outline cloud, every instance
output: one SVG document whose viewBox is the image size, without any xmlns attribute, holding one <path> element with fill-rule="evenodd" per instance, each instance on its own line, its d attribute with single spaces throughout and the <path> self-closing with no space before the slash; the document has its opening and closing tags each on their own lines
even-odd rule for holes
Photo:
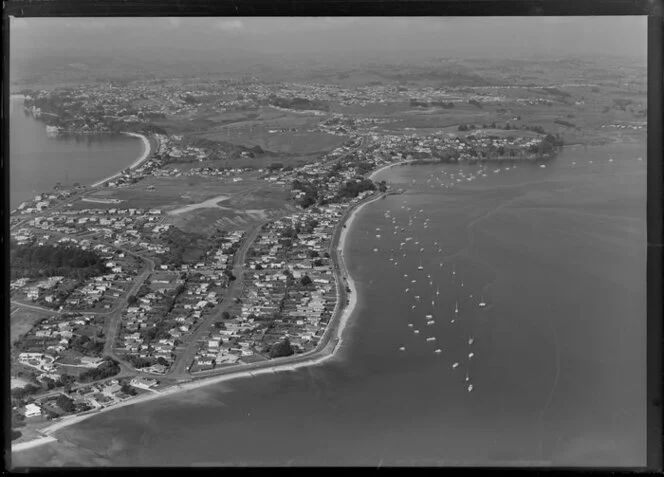
<svg viewBox="0 0 664 477">
<path fill-rule="evenodd" d="M 219 21 L 215 24 L 215 28 L 222 31 L 227 32 L 232 32 L 239 31 L 244 29 L 244 25 L 243 21 L 236 19 L 230 20 L 223 20 Z"/>
</svg>

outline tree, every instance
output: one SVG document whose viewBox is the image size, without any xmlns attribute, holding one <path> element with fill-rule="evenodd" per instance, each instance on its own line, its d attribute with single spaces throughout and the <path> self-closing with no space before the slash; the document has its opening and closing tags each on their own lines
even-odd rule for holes
<svg viewBox="0 0 664 477">
<path fill-rule="evenodd" d="M 273 358 L 288 356 L 293 355 L 294 351 L 292 347 L 288 338 L 287 337 L 282 341 L 278 342 L 273 345 L 270 350 L 270 356 Z"/>
<path fill-rule="evenodd" d="M 29 384 L 22 388 L 16 388 L 11 390 L 11 396 L 15 398 L 21 399 L 37 392 L 41 389 L 40 388 L 31 384 Z"/>
<path fill-rule="evenodd" d="M 132 395 L 132 396 L 137 394 L 137 391 L 131 386 L 128 383 L 124 382 L 121 387 L 121 391 L 126 394 Z"/>
<path fill-rule="evenodd" d="M 59 408 L 68 413 L 73 412 L 75 411 L 75 407 L 73 402 L 74 401 L 69 398 L 63 394 L 60 394 L 56 399 L 56 404 Z"/>
<path fill-rule="evenodd" d="M 224 311 L 221 316 L 223 320 L 229 320 L 230 318 L 230 313 L 228 311 Z"/>
<path fill-rule="evenodd" d="M 136 304 L 137 303 L 137 299 L 135 295 L 130 295 L 127 297 L 127 301 L 128 305 L 132 306 Z"/>
</svg>

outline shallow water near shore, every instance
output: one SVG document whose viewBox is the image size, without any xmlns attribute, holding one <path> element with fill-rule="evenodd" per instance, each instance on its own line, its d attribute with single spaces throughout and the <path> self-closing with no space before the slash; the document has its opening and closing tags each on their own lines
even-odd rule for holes
<svg viewBox="0 0 664 477">
<path fill-rule="evenodd" d="M 452 172 L 478 175 L 476 165 L 402 166 L 381 173 L 379 178 L 407 191 L 363 207 L 350 230 L 344 257 L 357 284 L 359 302 L 345 332 L 343 348 L 332 361 L 313 367 L 240 379 L 101 414 L 55 434 L 63 441 L 13 455 L 14 465 L 84 465 L 151 466 L 186 465 L 507 465 L 632 466 L 645 464 L 646 240 L 645 231 L 646 163 L 644 146 L 618 145 L 592 148 L 568 148 L 543 169 L 536 164 L 489 165 L 485 176 L 444 189 L 439 183 Z M 435 323 L 427 327 L 425 313 L 434 315 Z M 475 388 L 467 392 L 466 373 Z M 460 312 L 451 324 L 456 304 Z"/>
<path fill-rule="evenodd" d="M 120 134 L 110 134 L 78 135 L 51 137 L 46 133 L 45 124 L 24 113 L 22 98 L 12 97 L 10 101 L 10 210 L 24 202 L 35 198 L 36 193 L 52 191 L 58 181 L 64 186 L 70 186 L 76 183 L 88 185 L 123 169 L 132 164 L 143 152 L 143 142 L 138 138 Z"/>
</svg>

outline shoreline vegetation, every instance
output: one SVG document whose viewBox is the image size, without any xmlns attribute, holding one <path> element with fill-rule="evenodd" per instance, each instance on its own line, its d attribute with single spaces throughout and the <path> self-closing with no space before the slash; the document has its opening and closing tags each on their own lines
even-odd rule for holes
<svg viewBox="0 0 664 477">
<path fill-rule="evenodd" d="M 56 441 L 52 434 L 62 429 L 97 415 L 123 407 L 141 403 L 187 391 L 240 378 L 253 377 L 263 374 L 298 370 L 296 369 L 317 365 L 334 358 L 343 340 L 342 335 L 357 304 L 357 290 L 356 285 L 345 264 L 344 255 L 348 234 L 357 215 L 363 207 L 384 197 L 386 193 L 378 193 L 352 205 L 346 212 L 337 225 L 331 247 L 335 261 L 336 278 L 338 297 L 332 317 L 317 347 L 307 353 L 264 362 L 241 365 L 241 369 L 216 370 L 215 375 L 210 377 L 198 376 L 171 386 L 161 391 L 156 391 L 133 398 L 112 406 L 65 417 L 38 431 L 43 436 L 30 441 L 12 444 L 12 452 L 18 452 Z M 389 164 L 374 171 L 369 175 L 371 179 L 384 170 L 409 161 L 402 161 L 398 163 Z"/>
</svg>

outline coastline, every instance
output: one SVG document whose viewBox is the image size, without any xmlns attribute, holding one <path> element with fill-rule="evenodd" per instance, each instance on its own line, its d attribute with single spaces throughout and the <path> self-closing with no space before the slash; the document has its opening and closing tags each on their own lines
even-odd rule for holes
<svg viewBox="0 0 664 477">
<path fill-rule="evenodd" d="M 144 135 L 136 133 L 124 132 L 120 134 L 122 134 L 138 138 L 142 140 L 144 148 L 143 152 L 128 168 L 133 170 L 138 167 L 150 157 L 151 153 L 151 146 L 148 138 Z M 91 185 L 92 188 L 97 188 L 105 183 L 114 179 L 121 176 L 123 172 L 119 172 L 110 176 L 98 181 Z"/>
<path fill-rule="evenodd" d="M 283 371 L 294 371 L 301 368 L 317 365 L 334 358 L 343 341 L 342 335 L 357 304 L 357 287 L 345 264 L 344 253 L 349 231 L 358 213 L 367 205 L 382 198 L 385 194 L 378 194 L 354 204 L 346 212 L 346 216 L 340 220 L 334 235 L 339 237 L 331 245 L 333 252 L 337 259 L 338 269 L 337 277 L 338 295 L 333 315 L 317 347 L 310 352 L 284 358 L 279 362 L 266 361 L 258 363 L 248 364 L 237 370 L 230 369 L 226 372 L 209 377 L 192 378 L 192 380 L 173 385 L 161 391 L 151 393 L 121 402 L 112 406 L 90 411 L 82 414 L 65 417 L 40 431 L 43 436 L 37 439 L 12 445 L 12 452 L 18 452 L 56 441 L 52 434 L 64 428 L 83 421 L 93 416 L 124 407 L 145 402 L 210 385 L 245 377 L 254 377 L 258 375 Z M 350 291 L 347 305 L 340 310 L 340 289 L 347 286 Z M 385 166 L 373 172 L 369 177 L 373 178 L 375 174 L 400 163 L 393 163 Z"/>
<path fill-rule="evenodd" d="M 377 175 L 386 170 L 396 166 L 405 164 L 410 163 L 414 161 L 414 159 L 410 159 L 412 160 L 404 160 L 389 164 L 386 165 L 372 172 L 368 177 L 369 179 L 374 180 Z"/>
</svg>

